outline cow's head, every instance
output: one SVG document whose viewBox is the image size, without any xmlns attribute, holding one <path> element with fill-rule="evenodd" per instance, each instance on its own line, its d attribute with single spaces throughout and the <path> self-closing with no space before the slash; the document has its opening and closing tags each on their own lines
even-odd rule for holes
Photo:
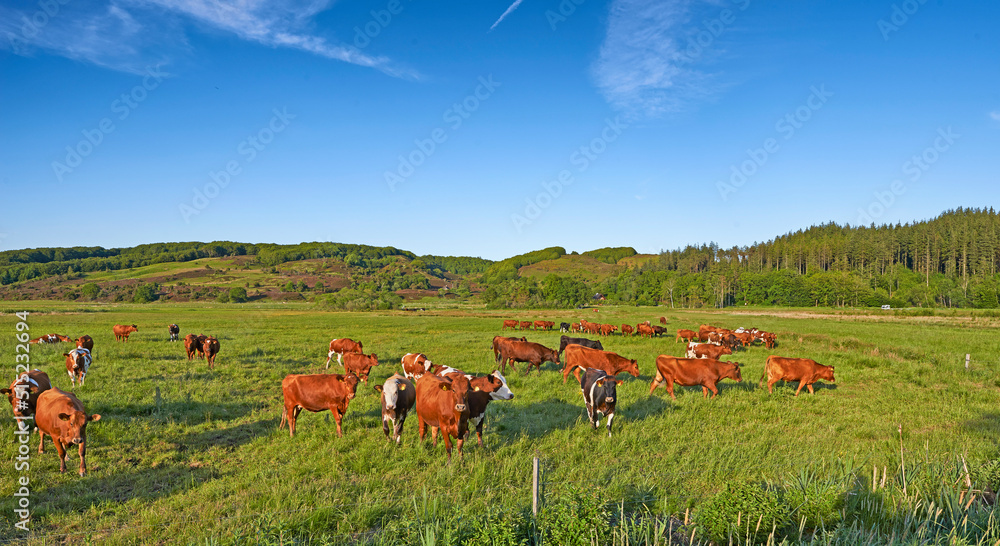
<svg viewBox="0 0 1000 546">
<path fill-rule="evenodd" d="M 84 443 L 85 431 L 88 422 L 100 420 L 101 416 L 98 414 L 88 415 L 84 412 L 79 410 L 73 410 L 67 413 L 62 411 L 58 414 L 54 424 L 59 440 L 65 444 L 72 444 L 77 445 Z"/>
<path fill-rule="evenodd" d="M 456 412 L 461 413 L 468 411 L 468 395 L 471 389 L 470 381 L 463 375 L 459 374 L 455 374 L 441 383 L 440 388 L 451 395 L 451 401 Z"/>
<path fill-rule="evenodd" d="M 599 378 L 595 383 L 596 388 L 601 390 L 601 395 L 603 398 L 594 400 L 593 403 L 596 404 L 604 403 L 610 405 L 615 403 L 617 398 L 616 391 L 617 386 L 623 383 L 623 380 L 617 380 L 609 376 Z"/>
<path fill-rule="evenodd" d="M 357 386 L 361 380 L 360 380 L 358 376 L 353 373 L 349 373 L 344 376 L 342 383 L 346 386 L 346 391 L 347 400 L 351 400 L 355 397 Z"/>
<path fill-rule="evenodd" d="M 130 326 L 131 331 L 137 332 L 138 330 L 138 326 L 134 324 Z"/>
<path fill-rule="evenodd" d="M 494 370 L 492 373 L 486 376 L 473 378 L 470 382 L 473 392 L 484 392 L 489 394 L 492 400 L 511 400 L 514 396 L 507 385 L 506 380 L 498 370 Z"/>
<path fill-rule="evenodd" d="M 733 354 L 733 349 L 729 346 L 722 346 L 721 354 L 725 355 L 729 355 Z"/>
<path fill-rule="evenodd" d="M 834 373 L 834 366 L 830 366 L 820 365 L 819 378 L 832 382 L 835 382 Z"/>
<path fill-rule="evenodd" d="M 627 372 L 634 377 L 639 377 L 639 370 L 637 364 L 637 359 L 632 359 L 627 361 L 628 363 L 623 371 Z"/>
<path fill-rule="evenodd" d="M 720 374 L 722 378 L 728 378 L 740 382 L 742 381 L 741 368 L 742 364 L 737 362 L 727 362 L 729 361 L 721 363 L 725 365 Z"/>
</svg>

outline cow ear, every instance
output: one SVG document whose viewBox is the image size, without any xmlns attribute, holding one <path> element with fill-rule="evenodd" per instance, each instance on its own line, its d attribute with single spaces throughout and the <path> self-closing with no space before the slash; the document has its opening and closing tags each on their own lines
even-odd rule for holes
<svg viewBox="0 0 1000 546">
<path fill-rule="evenodd" d="M 474 388 L 474 392 L 480 392 L 481 390 L 481 388 L 477 386 L 477 387 Z"/>
<path fill-rule="evenodd" d="M 444 382 L 441 386 L 441 390 L 445 391 L 449 390 L 449 385 L 445 383 Z"/>
<path fill-rule="evenodd" d="M 400 391 L 406 390 L 406 384 L 401 384 L 397 386 Z"/>
<path fill-rule="evenodd" d="M 604 381 L 603 379 L 596 381 L 596 384 L 598 387 L 602 387 L 604 383 Z"/>
<path fill-rule="evenodd" d="M 383 386 L 381 385 L 376 385 L 373 387 L 377 392 L 382 393 L 383 391 Z"/>
<path fill-rule="evenodd" d="M 94 414 L 87 417 L 87 421 L 98 421 L 102 418 L 100 414 Z"/>
<path fill-rule="evenodd" d="M 66 357 L 70 357 L 70 354 L 68 353 L 63 353 L 63 356 Z"/>
<path fill-rule="evenodd" d="M 0 394 L 8 394 L 12 392 L 12 390 L 8 388 L 3 388 L 1 389 L 0 390 Z"/>
<path fill-rule="evenodd" d="M 616 380 L 616 382 L 619 386 L 620 385 L 624 383 L 624 380 Z"/>
<path fill-rule="evenodd" d="M 68 421 L 70 420 L 70 416 L 68 414 L 64 413 L 59 413 L 58 416 L 59 419 L 63 421 Z"/>
</svg>

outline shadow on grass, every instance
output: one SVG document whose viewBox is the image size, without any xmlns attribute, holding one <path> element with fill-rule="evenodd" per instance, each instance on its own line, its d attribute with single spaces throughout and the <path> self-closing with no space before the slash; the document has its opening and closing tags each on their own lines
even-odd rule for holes
<svg viewBox="0 0 1000 546">
<path fill-rule="evenodd" d="M 117 405 L 113 411 L 106 411 L 104 417 L 114 419 L 122 419 L 130 417 L 147 418 L 158 421 L 165 421 L 169 419 L 189 425 L 196 425 L 211 420 L 219 420 L 226 421 L 240 418 L 251 413 L 255 408 L 245 403 L 227 403 L 203 402 L 195 400 L 186 399 L 175 401 L 164 401 L 160 403 Z"/>
<path fill-rule="evenodd" d="M 258 437 L 270 435 L 277 429 L 281 417 L 268 418 L 250 423 L 242 424 L 219 430 L 213 430 L 190 434 L 177 440 L 181 451 L 190 450 L 194 452 L 203 451 L 213 447 L 222 447 L 228 449 L 234 449 L 252 441 Z"/>
<path fill-rule="evenodd" d="M 961 426 L 967 430 L 973 431 L 984 435 L 996 440 L 1000 437 L 1000 412 L 988 412 L 983 414 L 976 418 L 964 421 Z"/>
<path fill-rule="evenodd" d="M 536 402 L 526 406 L 508 409 L 499 402 L 491 403 L 488 412 L 493 414 L 487 416 L 488 424 L 494 433 L 515 437 L 522 434 L 532 439 L 540 438 L 556 429 L 566 429 L 571 427 L 586 413 L 581 399 L 580 405 L 575 405 L 553 398 L 544 401 Z M 498 411 L 493 412 L 496 404 Z"/>
</svg>

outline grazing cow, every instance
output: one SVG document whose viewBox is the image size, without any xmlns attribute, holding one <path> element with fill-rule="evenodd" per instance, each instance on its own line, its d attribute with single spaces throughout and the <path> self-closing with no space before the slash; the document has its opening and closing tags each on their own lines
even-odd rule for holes
<svg viewBox="0 0 1000 546">
<path fill-rule="evenodd" d="M 660 318 L 659 316 L 659 322 L 662 324 L 667 324 L 667 320 L 666 318 L 661 316 Z"/>
<path fill-rule="evenodd" d="M 193 358 L 196 351 L 203 360 L 205 357 L 204 348 L 203 344 L 208 337 L 203 335 L 188 334 L 184 341 L 187 357 L 190 362 Z"/>
<path fill-rule="evenodd" d="M 677 329 L 677 335 L 675 341 L 679 341 L 683 339 L 688 342 L 694 341 L 698 336 L 698 334 L 692 330 L 682 329 Z"/>
<path fill-rule="evenodd" d="M 621 327 L 621 331 L 622 335 L 631 336 L 634 332 L 634 328 L 630 325 L 626 324 L 622 324 Z"/>
<path fill-rule="evenodd" d="M 115 336 L 115 340 L 118 341 L 127 342 L 129 338 L 130 333 L 139 331 L 137 325 L 122 325 L 118 324 L 113 327 L 113 332 Z"/>
<path fill-rule="evenodd" d="M 62 355 L 67 358 L 65 362 L 67 372 L 71 380 L 72 384 L 75 388 L 77 380 L 83 386 L 86 375 L 92 362 L 92 358 L 89 350 L 82 348 L 76 348 L 70 352 Z"/>
<path fill-rule="evenodd" d="M 766 332 L 761 333 L 761 339 L 762 339 L 766 347 L 770 349 L 775 347 L 777 343 L 775 334 Z"/>
<path fill-rule="evenodd" d="M 416 392 L 414 384 L 407 378 L 395 373 L 385 381 L 384 385 L 377 385 L 373 388 L 380 393 L 380 397 L 383 431 L 388 441 L 394 440 L 398 444 L 402 444 L 402 432 L 404 423 L 409 411 L 414 407 L 416 399 Z"/>
<path fill-rule="evenodd" d="M 653 331 L 652 327 L 646 324 L 638 324 L 636 328 L 637 333 L 641 337 L 647 337 L 651 338 L 653 335 Z"/>
<path fill-rule="evenodd" d="M 523 341 L 510 341 L 500 345 L 499 360 L 502 373 L 505 373 L 505 368 L 508 362 L 516 372 L 515 362 L 527 362 L 526 376 L 529 373 L 532 366 L 536 367 L 539 374 L 541 364 L 547 361 L 559 365 L 559 353 L 538 343 Z"/>
<path fill-rule="evenodd" d="M 682 386 L 702 386 L 704 398 L 711 391 L 713 400 L 718 393 L 717 383 L 722 379 L 727 378 L 742 382 L 740 363 L 722 362 L 712 359 L 701 359 L 677 358 L 667 355 L 660 355 L 656 361 L 657 372 L 650 389 L 651 395 L 659 384 L 665 383 L 665 387 L 672 398 L 676 400 L 674 393 L 674 384 Z"/>
<path fill-rule="evenodd" d="M 811 359 L 797 358 L 785 358 L 772 355 L 767 358 L 759 386 L 762 386 L 766 376 L 769 393 L 773 393 L 773 385 L 779 381 L 799 381 L 799 385 L 795 393 L 796 397 L 805 386 L 810 394 L 814 394 L 813 383 L 821 379 L 835 383 L 834 372 L 834 366 L 822 365 Z"/>
<path fill-rule="evenodd" d="M 570 330 L 573 332 L 582 332 L 583 330 L 582 324 L 579 322 L 577 322 L 572 324 Z"/>
<path fill-rule="evenodd" d="M 516 330 L 518 326 L 519 322 L 516 320 L 504 320 L 503 322 L 503 326 L 502 330 L 505 330 L 509 328 L 513 330 Z"/>
<path fill-rule="evenodd" d="M 343 437 L 341 423 L 350 401 L 355 396 L 359 378 L 353 374 L 326 374 L 304 375 L 289 374 L 282 380 L 282 388 L 284 399 L 284 405 L 279 426 L 280 430 L 288 421 L 290 437 L 294 437 L 297 417 L 302 409 L 314 412 L 330 410 L 334 417 L 338 437 Z"/>
<path fill-rule="evenodd" d="M 754 337 L 751 333 L 747 332 L 737 332 L 726 337 L 734 339 L 738 342 L 740 346 L 748 346 L 752 344 Z M 730 348 L 736 348 L 736 344 L 729 341 L 734 345 Z"/>
<path fill-rule="evenodd" d="M 533 322 L 531 321 L 521 321 L 519 324 L 521 330 L 529 330 L 532 328 Z"/>
<path fill-rule="evenodd" d="M 549 321 L 540 320 L 536 320 L 533 324 L 535 330 L 540 330 L 538 329 L 544 330 L 546 329 L 548 322 Z"/>
<path fill-rule="evenodd" d="M 94 343 L 92 338 L 88 335 L 84 335 L 74 340 L 78 348 L 84 348 L 92 352 Z"/>
<path fill-rule="evenodd" d="M 41 393 L 37 398 L 35 414 L 35 424 L 42 435 L 49 435 L 56 447 L 60 460 L 60 472 L 66 472 L 66 458 L 67 448 L 73 445 L 78 445 L 80 460 L 79 475 L 83 476 L 86 472 L 86 427 L 88 422 L 101 420 L 99 414 L 87 415 L 82 402 L 72 394 L 56 388 L 51 388 Z M 44 452 L 40 442 L 39 453 Z"/>
<path fill-rule="evenodd" d="M 28 341 L 29 344 L 52 344 L 62 342 L 70 342 L 74 341 L 67 336 L 57 334 L 49 334 Z"/>
<path fill-rule="evenodd" d="M 584 338 L 574 338 L 566 336 L 561 336 L 560 341 L 560 347 L 558 353 L 561 354 L 565 351 L 566 347 L 573 344 L 580 345 L 594 349 L 603 350 L 603 347 L 600 340 L 591 340 Z"/>
<path fill-rule="evenodd" d="M 650 327 L 652 328 L 654 334 L 658 337 L 660 337 L 669 331 L 665 328 L 660 326 L 654 325 Z"/>
<path fill-rule="evenodd" d="M 593 349 L 579 345 L 567 345 L 566 350 L 566 363 L 563 369 L 564 383 L 565 383 L 571 370 L 578 381 L 580 378 L 579 369 L 596 368 L 604 371 L 613 377 L 622 372 L 626 372 L 635 377 L 639 377 L 639 370 L 635 359 L 627 359 L 613 352 Z"/>
<path fill-rule="evenodd" d="M 616 386 L 622 382 L 601 370 L 593 368 L 587 368 L 580 380 L 581 390 L 585 403 L 589 420 L 593 429 L 597 429 L 600 423 L 599 412 L 607 416 L 607 430 L 610 438 L 612 434 L 612 421 L 614 416 L 616 404 Z"/>
<path fill-rule="evenodd" d="M 401 358 L 401 363 L 405 378 L 412 379 L 417 379 L 425 373 L 431 371 L 433 364 L 423 353 L 408 353 Z"/>
<path fill-rule="evenodd" d="M 499 363 L 500 361 L 501 346 L 508 342 L 515 341 L 527 341 L 526 337 L 522 337 L 518 338 L 512 337 L 494 336 L 492 346 L 494 354 L 494 358 L 495 362 Z"/>
<path fill-rule="evenodd" d="M 341 357 L 346 353 L 363 353 L 362 342 L 356 342 L 348 338 L 340 338 L 331 340 L 329 347 L 328 357 L 326 361 L 326 368 L 329 368 L 330 361 L 335 353 L 338 359 L 338 364 L 341 364 Z"/>
<path fill-rule="evenodd" d="M 0 394 L 6 394 L 11 404 L 14 417 L 26 417 L 35 415 L 37 399 L 41 393 L 51 388 L 51 383 L 46 373 L 36 369 L 22 374 L 11 383 L 10 388 L 0 389 Z"/>
<path fill-rule="evenodd" d="M 210 369 L 214 369 L 214 363 L 217 355 L 220 349 L 220 344 L 217 338 L 213 336 L 208 336 L 203 340 L 202 347 L 202 351 L 206 359 Z"/>
<path fill-rule="evenodd" d="M 179 335 L 180 330 L 178 324 L 170 324 L 168 327 L 168 332 L 170 336 L 170 341 L 173 342 L 178 341 Z"/>
<path fill-rule="evenodd" d="M 710 344 L 701 344 L 694 342 L 689 342 L 686 354 L 687 358 L 706 358 L 716 360 L 723 355 L 731 355 L 732 351 L 729 347 L 723 346 L 717 346 Z"/>
<path fill-rule="evenodd" d="M 560 331 L 561 333 L 565 333 L 569 332 L 572 325 L 569 323 L 565 322 L 561 322 L 560 325 Z"/>
<path fill-rule="evenodd" d="M 614 325 L 608 324 L 604 324 L 600 325 L 600 335 L 608 336 L 618 329 L 618 327 Z"/>
<path fill-rule="evenodd" d="M 369 355 L 365 355 L 361 353 L 352 353 L 343 354 L 345 373 L 350 374 L 352 373 L 360 378 L 367 386 L 367 379 L 372 368 L 378 364 L 377 354 L 373 353 Z"/>
<path fill-rule="evenodd" d="M 451 461 L 451 437 L 457 438 L 458 455 L 462 456 L 462 448 L 468 428 L 469 410 L 468 404 L 469 394 L 471 390 L 469 380 L 462 374 L 456 374 L 448 379 L 431 374 L 425 374 L 416 382 L 416 407 L 418 419 L 418 431 L 421 442 L 425 439 L 426 429 L 430 425 L 433 444 L 437 446 L 437 435 L 439 430 L 444 440 L 448 461 Z"/>
</svg>

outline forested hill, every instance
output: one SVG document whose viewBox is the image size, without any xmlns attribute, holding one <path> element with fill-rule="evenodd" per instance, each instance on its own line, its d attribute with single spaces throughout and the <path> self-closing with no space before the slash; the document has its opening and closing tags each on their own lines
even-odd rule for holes
<svg viewBox="0 0 1000 546">
<path fill-rule="evenodd" d="M 1000 216 L 992 209 L 958 209 L 926 221 L 895 225 L 845 226 L 830 223 L 779 236 L 768 242 L 725 249 L 711 243 L 640 256 L 631 247 L 607 248 L 569 255 L 563 247 L 551 247 L 495 262 L 474 257 L 422 256 L 392 247 L 317 242 L 292 245 L 238 243 L 225 241 L 146 244 L 130 248 L 107 249 L 99 247 L 43 248 L 0 252 L 0 285 L 10 285 L 48 277 L 85 282 L 90 274 L 211 258 L 239 257 L 240 267 L 273 272 L 291 269 L 300 261 L 323 259 L 327 269 L 339 267 L 350 288 L 369 292 L 370 299 L 385 291 L 394 292 L 435 283 L 465 287 L 462 297 L 480 298 L 492 307 L 573 306 L 592 302 L 598 292 L 609 302 L 682 306 L 783 305 L 919 306 L 998 307 L 1000 284 Z M 595 269 L 600 264 L 601 275 L 583 275 L 583 268 Z M 326 280 L 325 295 L 339 291 Z M 32 297 L 46 297 L 43 289 Z"/>
</svg>

